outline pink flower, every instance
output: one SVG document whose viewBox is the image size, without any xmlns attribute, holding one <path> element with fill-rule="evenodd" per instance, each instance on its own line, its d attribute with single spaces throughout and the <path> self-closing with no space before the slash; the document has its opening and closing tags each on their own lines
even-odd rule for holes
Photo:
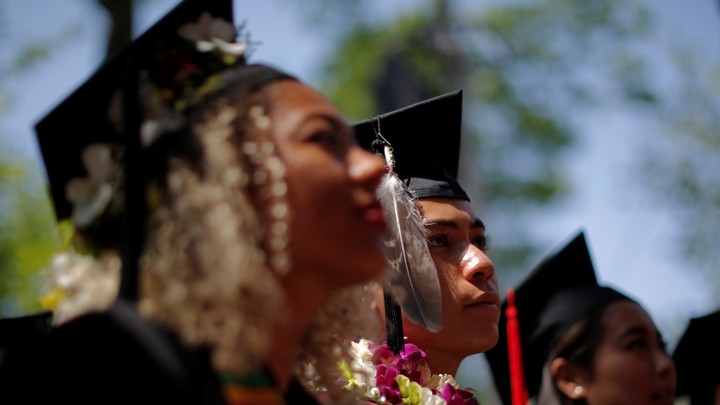
<svg viewBox="0 0 720 405">
<path fill-rule="evenodd" d="M 371 344 L 370 348 L 373 352 L 372 360 L 373 364 L 378 365 L 382 364 L 388 366 L 392 364 L 394 359 L 396 355 L 388 348 L 386 342 L 381 345 L 377 345 Z"/>
<path fill-rule="evenodd" d="M 402 403 L 402 396 L 399 389 L 396 377 L 400 374 L 398 370 L 393 367 L 382 364 L 378 364 L 375 378 L 376 380 L 376 387 L 380 388 L 381 395 L 383 395 L 390 404 L 398 404 Z"/>
<path fill-rule="evenodd" d="M 401 374 L 405 375 L 412 381 L 424 386 L 425 383 L 430 380 L 431 375 L 427 359 L 427 354 L 415 345 L 410 343 L 404 345 L 405 350 L 396 357 L 392 363 L 393 366 L 400 370 Z"/>
<path fill-rule="evenodd" d="M 479 405 L 478 402 L 470 391 L 462 389 L 458 389 L 448 383 L 445 386 L 442 391 L 438 390 L 438 394 L 446 401 L 447 405 Z"/>
</svg>

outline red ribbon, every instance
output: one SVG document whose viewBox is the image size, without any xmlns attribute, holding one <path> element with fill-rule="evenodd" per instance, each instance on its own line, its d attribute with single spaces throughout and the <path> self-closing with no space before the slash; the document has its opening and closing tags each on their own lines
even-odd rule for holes
<svg viewBox="0 0 720 405">
<path fill-rule="evenodd" d="M 508 305 L 505 314 L 507 318 L 507 335 L 510 377 L 511 397 L 512 405 L 526 405 L 528 401 L 528 396 L 524 381 L 524 372 L 522 354 L 522 348 L 519 327 L 519 323 L 517 319 L 517 309 L 515 306 L 515 295 L 514 290 L 510 289 L 507 293 L 507 299 Z"/>
</svg>

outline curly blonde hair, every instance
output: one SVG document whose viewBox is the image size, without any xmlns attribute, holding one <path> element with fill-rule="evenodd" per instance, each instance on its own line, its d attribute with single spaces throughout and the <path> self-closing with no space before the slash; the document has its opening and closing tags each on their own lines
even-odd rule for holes
<svg viewBox="0 0 720 405">
<path fill-rule="evenodd" d="M 209 347 L 215 369 L 239 374 L 258 369 L 270 347 L 272 329 L 286 311 L 278 274 L 291 267 L 286 258 L 288 227 L 273 209 L 284 205 L 284 171 L 269 138 L 266 112 L 272 107 L 262 91 L 252 91 L 232 82 L 188 111 L 189 127 L 163 137 L 184 136 L 185 148 L 181 151 L 164 152 L 164 165 L 150 183 L 148 196 L 151 206 L 144 249 L 140 259 L 140 291 L 139 310 L 145 316 L 177 332 L 180 338 L 191 347 Z M 328 394 L 338 402 L 345 402 L 349 397 L 344 390 L 335 389 L 339 359 L 348 358 L 349 340 L 358 336 L 370 336 L 380 328 L 369 310 L 373 295 L 361 286 L 337 291 L 317 314 L 308 330 L 297 356 L 296 376 L 307 385 L 327 387 Z M 98 298 L 94 305 L 82 305 L 88 310 L 97 310 L 112 303 L 112 299 Z M 116 271 L 103 273 L 117 285 L 120 277 Z M 59 319 L 68 319 L 81 313 L 76 304 L 72 316 L 57 315 Z M 117 294 L 117 287 L 109 290 L 113 297 Z M 92 290 L 94 281 L 84 287 Z"/>
</svg>

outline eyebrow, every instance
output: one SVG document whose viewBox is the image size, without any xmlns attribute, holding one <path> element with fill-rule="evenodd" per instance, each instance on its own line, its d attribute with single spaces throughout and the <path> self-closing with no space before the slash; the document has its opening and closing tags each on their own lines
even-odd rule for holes
<svg viewBox="0 0 720 405">
<path fill-rule="evenodd" d="M 327 122 L 333 126 L 336 131 L 350 125 L 339 117 L 329 112 L 323 111 L 319 111 L 311 113 L 303 119 L 300 123 L 302 125 L 317 119 L 322 120 Z"/>
<path fill-rule="evenodd" d="M 620 339 L 624 338 L 628 336 L 637 335 L 648 335 L 648 330 L 644 327 L 639 326 L 635 326 L 623 331 L 623 332 L 619 337 Z"/>
<path fill-rule="evenodd" d="M 423 224 L 425 228 L 443 227 L 446 228 L 459 229 L 459 225 L 457 222 L 450 220 L 436 220 L 438 221 L 427 222 Z M 474 218 L 470 225 L 471 230 L 472 229 L 480 228 L 485 230 L 484 223 L 478 218 Z"/>
</svg>

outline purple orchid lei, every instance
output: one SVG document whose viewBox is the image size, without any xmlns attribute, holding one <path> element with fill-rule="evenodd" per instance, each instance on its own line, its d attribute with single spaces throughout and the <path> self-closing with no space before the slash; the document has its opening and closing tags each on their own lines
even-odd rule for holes
<svg viewBox="0 0 720 405">
<path fill-rule="evenodd" d="M 351 363 L 341 363 L 339 367 L 345 383 L 345 388 L 357 393 L 360 399 L 380 404 L 390 404 L 479 405 L 470 389 L 461 389 L 450 374 L 432 374 L 429 367 L 427 353 L 411 343 L 405 343 L 403 352 L 396 355 L 385 344 L 377 345 L 362 338 L 359 342 L 353 342 L 351 351 L 353 358 Z"/>
</svg>

